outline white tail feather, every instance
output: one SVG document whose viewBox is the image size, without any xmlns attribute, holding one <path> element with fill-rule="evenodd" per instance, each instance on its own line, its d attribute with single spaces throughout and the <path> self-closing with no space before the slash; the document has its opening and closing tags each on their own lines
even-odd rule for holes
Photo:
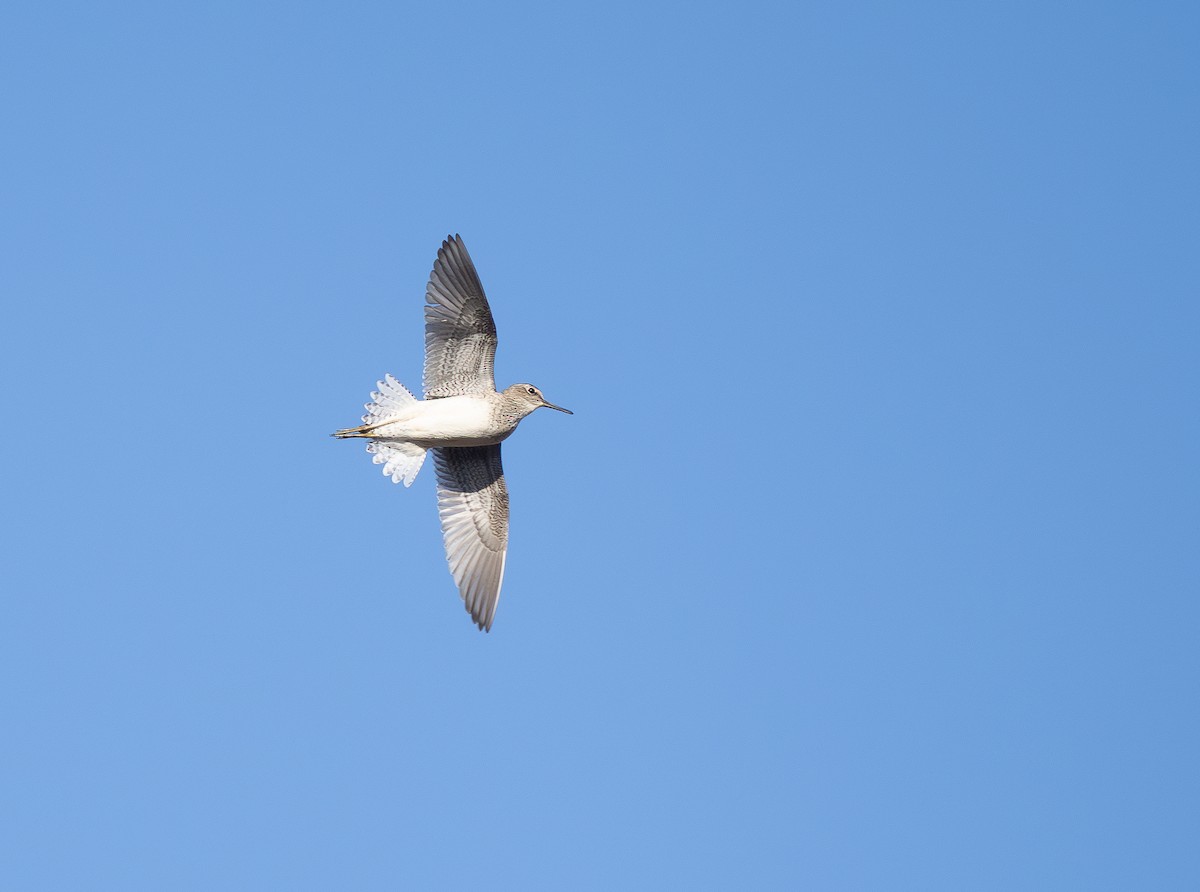
<svg viewBox="0 0 1200 892">
<path fill-rule="evenodd" d="M 365 405 L 367 412 L 362 418 L 364 424 L 359 427 L 336 431 L 333 436 L 341 438 L 352 437 L 371 437 L 372 432 L 383 427 L 393 421 L 402 422 L 403 418 L 419 401 L 399 382 L 389 374 L 377 384 L 379 390 L 371 393 L 372 402 Z M 373 463 L 383 465 L 383 473 L 395 482 L 403 482 L 406 487 L 411 485 L 423 464 L 427 451 L 424 447 L 399 439 L 385 437 L 369 439 L 367 450 L 373 457 Z"/>
<path fill-rule="evenodd" d="M 365 405 L 367 413 L 361 417 L 365 424 L 380 423 L 389 417 L 400 413 L 418 401 L 406 388 L 388 373 L 383 381 L 376 382 L 379 390 L 371 393 L 372 402 Z"/>
<path fill-rule="evenodd" d="M 393 482 L 403 482 L 406 487 L 410 486 L 417 475 L 425 459 L 427 449 L 417 445 L 403 441 L 371 439 L 367 446 L 367 452 L 373 454 L 373 463 L 383 465 L 383 475 L 391 477 Z"/>
</svg>

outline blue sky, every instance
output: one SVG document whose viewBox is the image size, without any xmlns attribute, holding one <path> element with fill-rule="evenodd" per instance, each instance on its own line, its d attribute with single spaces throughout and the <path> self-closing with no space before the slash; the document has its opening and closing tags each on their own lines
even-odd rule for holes
<svg viewBox="0 0 1200 892">
<path fill-rule="evenodd" d="M 1160 889 L 1200 886 L 1198 372 L 1200 272 L 1200 18 L 1190 4 L 143 4 L 33 4 L 6 11 L 0 33 L 2 347 L 6 524 L 0 638 L 0 874 L 12 889 Z M 491 635 L 473 629 L 445 567 L 429 468 L 409 491 L 386 481 L 357 444 L 334 441 L 385 372 L 420 386 L 423 286 L 442 237 L 463 233 L 500 327 L 499 383 L 530 380 L 576 415 L 537 412 L 504 447 L 513 525 L 504 593 Z"/>
</svg>

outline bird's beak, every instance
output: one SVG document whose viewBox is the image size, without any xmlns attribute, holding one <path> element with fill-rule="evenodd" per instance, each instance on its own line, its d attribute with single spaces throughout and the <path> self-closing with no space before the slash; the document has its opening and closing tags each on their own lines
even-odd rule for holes
<svg viewBox="0 0 1200 892">
<path fill-rule="evenodd" d="M 548 402 L 543 399 L 542 406 L 556 410 L 564 413 L 569 415 L 573 415 L 572 411 L 557 405 Z"/>
</svg>

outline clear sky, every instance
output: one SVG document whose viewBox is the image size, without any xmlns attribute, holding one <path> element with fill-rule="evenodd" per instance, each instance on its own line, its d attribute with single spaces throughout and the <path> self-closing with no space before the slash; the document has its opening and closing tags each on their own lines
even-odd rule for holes
<svg viewBox="0 0 1200 892">
<path fill-rule="evenodd" d="M 0 878 L 19 890 L 409 889 L 1200 889 L 1200 162 L 1200 13 L 1188 3 L 217 4 L 9 4 L 0 23 L 0 252 L 4 510 L 0 668 Z M 576 415 L 538 412 L 504 445 L 513 524 L 504 592 L 491 634 L 473 628 L 444 563 L 430 466 L 408 491 L 385 480 L 357 443 L 335 441 L 385 372 L 420 387 L 423 288 L 439 243 L 461 232 L 490 296 L 500 334 L 499 384 L 530 380 Z"/>
</svg>

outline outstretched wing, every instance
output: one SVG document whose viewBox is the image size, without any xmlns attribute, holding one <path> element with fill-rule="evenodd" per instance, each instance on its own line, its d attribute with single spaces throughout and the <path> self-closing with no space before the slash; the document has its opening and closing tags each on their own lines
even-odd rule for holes
<svg viewBox="0 0 1200 892">
<path fill-rule="evenodd" d="M 426 290 L 424 390 L 427 399 L 469 394 L 495 392 L 494 359 L 497 343 L 496 330 L 490 309 L 477 273 L 463 241 L 456 235 L 444 241 L 437 255 Z"/>
<path fill-rule="evenodd" d="M 448 562 L 466 608 L 480 629 L 487 631 L 492 625 L 503 578 L 508 536 L 508 496 L 502 468 L 499 444 L 479 447 L 446 447 L 433 449 L 438 485 L 438 505 Z"/>
</svg>

